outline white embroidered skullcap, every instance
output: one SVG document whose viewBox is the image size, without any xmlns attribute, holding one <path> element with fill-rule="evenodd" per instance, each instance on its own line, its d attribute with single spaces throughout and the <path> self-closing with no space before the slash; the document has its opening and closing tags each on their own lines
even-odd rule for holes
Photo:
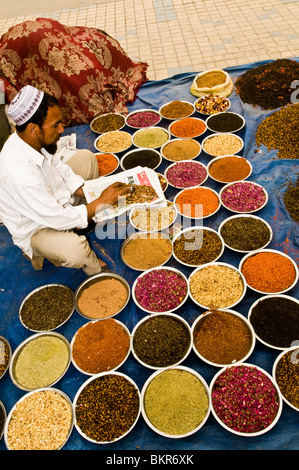
<svg viewBox="0 0 299 470">
<path fill-rule="evenodd" d="M 26 85 L 21 89 L 11 102 L 8 108 L 7 112 L 16 125 L 21 125 L 27 122 L 34 114 L 37 110 L 43 98 L 44 94 L 45 93 L 30 85 Z"/>
</svg>

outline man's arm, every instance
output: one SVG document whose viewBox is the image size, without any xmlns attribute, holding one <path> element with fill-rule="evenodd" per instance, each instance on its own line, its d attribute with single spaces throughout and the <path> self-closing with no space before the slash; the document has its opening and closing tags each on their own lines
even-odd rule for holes
<svg viewBox="0 0 299 470">
<path fill-rule="evenodd" d="M 90 203 L 86 204 L 87 211 L 88 221 L 90 221 L 98 211 L 102 209 L 106 206 L 111 206 L 117 203 L 119 197 L 124 196 L 130 191 L 130 187 L 124 183 L 116 182 L 111 185 L 104 190 L 99 197 Z M 81 197 L 85 197 L 82 186 L 76 190 L 75 195 Z"/>
</svg>

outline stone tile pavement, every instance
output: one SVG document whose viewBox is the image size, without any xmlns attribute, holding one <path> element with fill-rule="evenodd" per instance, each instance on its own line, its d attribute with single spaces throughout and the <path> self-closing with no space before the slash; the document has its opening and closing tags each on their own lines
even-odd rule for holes
<svg viewBox="0 0 299 470">
<path fill-rule="evenodd" d="M 34 14 L 26 15 L 25 2 L 18 2 L 18 17 L 12 17 L 6 12 L 7 18 L 0 18 L 0 34 L 4 33 L 11 26 L 36 17 L 49 17 L 57 20 L 64 24 L 97 27 L 104 30 L 117 39 L 131 58 L 149 63 L 148 78 L 152 80 L 160 80 L 182 72 L 198 72 L 209 68 L 239 65 L 261 60 L 294 57 L 299 55 L 299 0 L 147 0 L 103 0 L 91 2 L 77 2 L 82 6 L 66 8 L 66 2 L 61 0 L 66 9 L 51 9 L 45 1 L 44 7 L 37 6 Z M 32 12 L 33 0 L 30 3 Z"/>
</svg>

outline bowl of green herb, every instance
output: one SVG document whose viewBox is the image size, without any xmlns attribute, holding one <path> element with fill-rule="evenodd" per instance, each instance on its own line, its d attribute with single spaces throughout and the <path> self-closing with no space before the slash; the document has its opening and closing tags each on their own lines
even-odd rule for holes
<svg viewBox="0 0 299 470">
<path fill-rule="evenodd" d="M 210 412 L 210 399 L 209 390 L 207 384 L 201 375 L 194 370 L 183 366 L 173 367 L 156 371 L 148 378 L 143 387 L 141 392 L 142 410 L 142 414 L 148 426 L 158 434 L 168 438 L 180 438 L 192 435 L 205 425 Z"/>
</svg>

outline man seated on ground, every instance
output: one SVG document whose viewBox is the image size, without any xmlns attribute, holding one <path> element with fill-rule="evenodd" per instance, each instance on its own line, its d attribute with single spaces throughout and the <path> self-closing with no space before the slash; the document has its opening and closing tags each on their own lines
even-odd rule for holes
<svg viewBox="0 0 299 470">
<path fill-rule="evenodd" d="M 34 269 L 42 269 L 44 257 L 58 266 L 83 269 L 89 276 L 109 269 L 105 263 L 99 259 L 91 248 L 86 237 L 75 231 L 86 228 L 96 212 L 106 205 L 114 205 L 120 196 L 125 196 L 128 190 L 124 183 L 115 183 L 104 190 L 99 198 L 88 204 L 82 202 L 84 180 L 98 178 L 97 161 L 94 154 L 87 150 L 80 150 L 68 160 L 67 164 L 62 163 L 59 157 L 55 154 L 60 136 L 64 129 L 62 122 L 62 113 L 57 100 L 51 96 L 27 84 L 20 90 L 8 108 L 8 114 L 16 125 L 16 130 L 6 141 L 0 154 L 0 218 L 12 236 L 13 241 L 31 261 Z"/>
</svg>

